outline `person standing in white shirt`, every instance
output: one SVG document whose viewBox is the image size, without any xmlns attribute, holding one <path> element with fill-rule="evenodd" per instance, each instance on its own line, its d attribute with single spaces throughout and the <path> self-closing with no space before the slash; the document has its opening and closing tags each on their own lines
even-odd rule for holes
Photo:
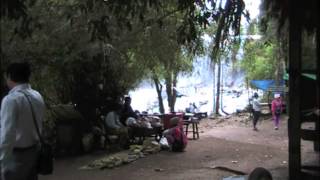
<svg viewBox="0 0 320 180">
<path fill-rule="evenodd" d="M 261 112 L 261 107 L 259 99 L 258 99 L 259 97 L 257 93 L 254 93 L 252 105 L 254 106 L 252 106 L 253 108 L 253 130 L 256 131 L 258 130 L 256 126 L 260 116 Z"/>
<path fill-rule="evenodd" d="M 45 105 L 42 97 L 40 93 L 32 89 L 29 83 L 29 78 L 31 73 L 29 63 L 13 63 L 7 67 L 6 75 L 7 85 L 10 90 L 8 94 L 2 101 L 0 115 L 0 148 L 1 180 L 38 180 L 36 168 L 39 146 L 39 139 L 34 122 L 30 105 L 24 94 L 28 95 L 31 103 L 35 112 L 35 118 L 41 133 L 43 119 L 45 112 Z"/>
</svg>

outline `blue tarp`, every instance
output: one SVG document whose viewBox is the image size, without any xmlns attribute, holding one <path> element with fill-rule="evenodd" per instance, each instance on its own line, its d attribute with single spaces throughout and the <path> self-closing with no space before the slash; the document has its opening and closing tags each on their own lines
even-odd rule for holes
<svg viewBox="0 0 320 180">
<path fill-rule="evenodd" d="M 252 85 L 257 88 L 262 90 L 267 91 L 270 87 L 275 86 L 275 80 L 252 80 L 250 81 L 251 85 Z M 280 84 L 280 86 L 283 86 L 284 85 L 284 81 L 281 81 Z"/>
</svg>

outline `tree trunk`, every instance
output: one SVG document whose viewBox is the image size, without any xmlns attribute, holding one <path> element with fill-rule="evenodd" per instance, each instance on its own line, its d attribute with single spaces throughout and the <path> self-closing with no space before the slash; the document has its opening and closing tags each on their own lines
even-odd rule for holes
<svg viewBox="0 0 320 180">
<path fill-rule="evenodd" d="M 172 103 L 173 92 L 172 83 L 172 79 L 170 75 L 168 75 L 165 79 L 166 88 L 167 96 L 168 105 L 170 110 L 170 112 L 174 112 L 174 108 L 172 107 L 173 101 Z"/>
<path fill-rule="evenodd" d="M 165 112 L 163 103 L 163 99 L 161 94 L 163 86 L 161 84 L 157 76 L 155 75 L 153 75 L 153 80 L 155 84 L 158 97 L 159 111 L 162 114 L 166 113 Z"/>
<path fill-rule="evenodd" d="M 233 86 L 236 78 L 237 70 L 236 64 L 237 60 L 237 54 L 239 50 L 238 45 L 237 47 L 233 47 L 231 53 L 232 51 L 231 57 L 232 67 L 232 71 L 231 75 L 232 77 L 232 81 L 230 85 Z"/>
<path fill-rule="evenodd" d="M 217 91 L 216 95 L 217 93 L 216 100 L 216 112 L 214 113 L 219 114 L 220 104 L 220 89 L 221 73 L 221 61 L 219 58 L 218 63 L 218 67 L 217 82 Z"/>
<path fill-rule="evenodd" d="M 275 72 L 276 80 L 275 85 L 278 86 L 280 85 L 280 81 L 281 81 L 283 75 L 282 68 L 283 67 L 282 64 L 282 60 L 281 47 L 281 43 L 279 42 L 277 46 L 276 62 L 276 68 Z"/>
<path fill-rule="evenodd" d="M 172 105 L 171 103 L 172 107 L 172 111 L 170 112 L 174 112 L 175 103 L 176 103 L 177 92 L 176 88 L 177 82 L 177 72 L 174 72 L 173 75 L 172 79 L 173 77 L 173 82 L 172 87 L 173 85 L 173 89 L 172 93 L 173 91 L 172 98 Z"/>
<path fill-rule="evenodd" d="M 168 74 L 165 79 L 166 86 L 166 90 L 168 99 L 167 98 L 169 108 L 170 110 L 170 112 L 174 112 L 176 110 L 174 109 L 176 98 L 176 90 L 174 89 L 176 85 L 177 81 L 176 73 L 172 73 L 172 72 Z"/>
<path fill-rule="evenodd" d="M 213 113 L 216 113 L 216 106 L 215 99 L 216 101 L 215 97 L 216 93 L 215 86 L 215 82 L 216 84 L 215 79 L 216 79 L 215 72 L 216 66 L 215 68 L 216 63 L 213 61 L 212 60 L 213 64 Z"/>
</svg>

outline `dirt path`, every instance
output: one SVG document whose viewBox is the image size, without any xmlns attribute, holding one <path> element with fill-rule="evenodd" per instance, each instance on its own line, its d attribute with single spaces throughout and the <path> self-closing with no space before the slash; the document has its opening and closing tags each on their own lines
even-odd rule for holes
<svg viewBox="0 0 320 180">
<path fill-rule="evenodd" d="M 250 123 L 245 123 L 245 117 L 233 117 L 225 120 L 220 119 L 210 120 L 208 119 L 202 120 L 200 130 L 202 132 L 199 140 L 190 140 L 186 152 L 182 153 L 175 153 L 163 151 L 157 154 L 147 156 L 132 163 L 112 169 L 98 170 L 79 170 L 80 167 L 100 157 L 105 156 L 105 153 L 95 153 L 88 155 L 79 157 L 60 159 L 55 163 L 55 173 L 50 176 L 40 177 L 40 180 L 104 180 L 108 179 L 121 180 L 134 180 L 138 179 L 149 180 L 193 180 L 197 179 L 202 180 L 220 180 L 224 177 L 232 175 L 230 172 L 214 169 L 215 166 L 223 166 L 248 173 L 256 167 L 263 167 L 271 171 L 274 178 L 280 180 L 287 179 L 288 153 L 287 127 L 285 118 L 284 116 L 279 131 L 274 130 L 268 116 L 259 124 L 259 132 L 252 131 Z M 305 159 L 308 161 L 314 160 L 316 156 L 313 152 L 311 143 L 307 142 L 303 142 L 303 149 Z"/>
</svg>

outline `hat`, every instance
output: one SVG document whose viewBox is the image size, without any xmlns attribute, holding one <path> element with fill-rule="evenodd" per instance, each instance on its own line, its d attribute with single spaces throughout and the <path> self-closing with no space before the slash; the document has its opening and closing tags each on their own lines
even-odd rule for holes
<svg viewBox="0 0 320 180">
<path fill-rule="evenodd" d="M 174 117 L 170 119 L 170 125 L 173 126 L 179 125 L 178 124 L 180 120 L 178 117 Z"/>
<path fill-rule="evenodd" d="M 274 94 L 274 98 L 279 98 L 280 96 L 280 94 Z"/>
<path fill-rule="evenodd" d="M 257 95 L 259 94 L 255 92 L 253 96 L 254 97 L 260 97 Z"/>
</svg>

